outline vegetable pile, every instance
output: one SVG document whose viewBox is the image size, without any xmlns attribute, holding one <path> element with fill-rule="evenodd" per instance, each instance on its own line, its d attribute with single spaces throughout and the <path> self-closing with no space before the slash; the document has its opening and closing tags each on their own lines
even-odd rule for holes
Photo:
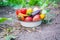
<svg viewBox="0 0 60 40">
<path fill-rule="evenodd" d="M 41 12 L 40 8 L 36 7 L 32 8 L 23 8 L 16 10 L 16 13 L 18 20 L 23 21 L 29 22 L 33 22 L 43 20 L 46 16 L 46 14 Z"/>
</svg>

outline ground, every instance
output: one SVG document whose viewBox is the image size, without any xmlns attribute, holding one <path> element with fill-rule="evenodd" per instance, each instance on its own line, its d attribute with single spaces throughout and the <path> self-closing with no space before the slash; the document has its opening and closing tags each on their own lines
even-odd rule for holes
<svg viewBox="0 0 60 40">
<path fill-rule="evenodd" d="M 55 20 L 50 23 L 52 24 L 42 24 L 39 26 L 35 28 L 26 28 L 21 26 L 19 22 L 16 18 L 15 14 L 15 10 L 9 7 L 0 7 L 0 17 L 12 17 L 14 19 L 11 23 L 11 21 L 7 21 L 4 23 L 2 24 L 7 24 L 13 26 L 11 27 L 18 28 L 14 30 L 11 34 L 11 35 L 15 35 L 16 36 L 16 40 L 60 40 L 60 8 L 55 9 L 51 9 L 51 13 L 56 13 L 56 17 L 53 19 Z M 0 32 L 0 40 L 5 40 L 3 36 L 4 32 L 2 32 L 4 31 Z M 6 25 L 2 25 L 0 26 L 6 27 Z M 2 35 L 2 33 L 3 33 L 3 34 Z"/>
</svg>

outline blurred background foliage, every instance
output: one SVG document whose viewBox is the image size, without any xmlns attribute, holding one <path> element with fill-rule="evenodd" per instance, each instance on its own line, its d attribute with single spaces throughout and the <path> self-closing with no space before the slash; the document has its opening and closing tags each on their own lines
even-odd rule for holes
<svg viewBox="0 0 60 40">
<path fill-rule="evenodd" d="M 0 0 L 0 6 L 13 6 L 11 7 L 18 6 L 24 7 L 29 6 L 36 6 L 34 5 L 42 6 L 42 4 L 47 0 Z M 48 0 L 48 2 L 52 2 L 55 1 L 56 3 L 60 3 L 60 0 Z"/>
</svg>

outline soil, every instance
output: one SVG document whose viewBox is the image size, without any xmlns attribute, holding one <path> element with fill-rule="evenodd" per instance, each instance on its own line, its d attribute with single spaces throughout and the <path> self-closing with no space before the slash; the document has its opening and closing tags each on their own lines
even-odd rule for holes
<svg viewBox="0 0 60 40">
<path fill-rule="evenodd" d="M 12 33 L 9 34 L 12 35 L 16 36 L 16 40 L 60 40 L 60 8 L 56 8 L 57 9 L 53 8 L 53 9 L 52 8 L 50 13 L 53 14 L 53 13 L 57 15 L 55 16 L 54 20 L 51 22 L 51 24 L 41 24 L 41 25 L 35 28 L 27 28 L 20 25 L 19 21 L 16 19 L 16 15 L 15 15 L 15 9 L 12 8 L 11 7 L 0 7 L 0 17 L 7 17 L 7 18 L 13 18 L 13 20 L 12 21 L 7 21 L 2 24 L 0 24 L 0 26 L 4 28 L 12 27 L 14 30 L 12 31 Z M 3 35 L 5 34 L 5 31 L 3 29 L 0 30 L 1 32 L 0 32 L 0 40 L 5 40 L 5 39 Z M 2 30 L 2 31 L 1 31 Z"/>
</svg>

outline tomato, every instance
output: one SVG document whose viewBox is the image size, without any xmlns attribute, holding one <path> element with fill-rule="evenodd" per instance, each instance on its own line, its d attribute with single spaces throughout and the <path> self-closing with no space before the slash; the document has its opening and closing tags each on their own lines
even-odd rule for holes
<svg viewBox="0 0 60 40">
<path fill-rule="evenodd" d="M 40 15 L 38 14 L 33 17 L 33 21 L 39 21 L 40 19 Z"/>
<path fill-rule="evenodd" d="M 32 21 L 32 17 L 26 17 L 25 20 L 26 21 L 28 22 Z"/>
<path fill-rule="evenodd" d="M 19 9 L 17 11 L 16 9 L 16 14 L 17 16 L 20 12 L 21 14 L 21 10 Z"/>
<path fill-rule="evenodd" d="M 22 21 L 24 21 L 24 17 L 22 16 L 21 15 L 18 19 Z"/>
<path fill-rule="evenodd" d="M 19 14 L 18 17 L 18 19 L 24 21 L 24 16 L 23 16 Z"/>
</svg>

